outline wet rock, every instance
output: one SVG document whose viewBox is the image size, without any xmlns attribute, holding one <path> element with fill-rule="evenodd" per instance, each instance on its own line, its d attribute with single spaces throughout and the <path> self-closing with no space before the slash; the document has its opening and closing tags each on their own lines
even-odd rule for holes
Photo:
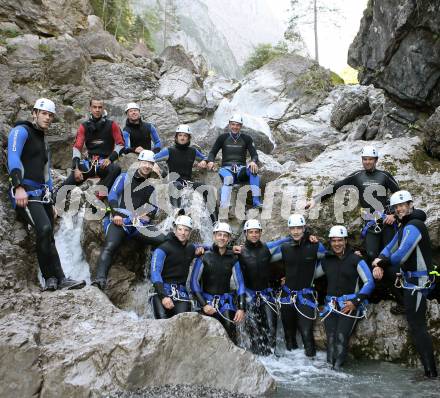
<svg viewBox="0 0 440 398">
<path fill-rule="evenodd" d="M 389 0 L 383 1 L 373 0 L 368 3 L 367 8 L 364 13 L 359 32 L 350 47 L 348 55 L 348 63 L 359 70 L 359 80 L 361 84 L 373 84 L 377 87 L 383 88 L 388 94 L 408 104 L 431 108 L 440 105 L 440 87 L 439 83 L 440 71 L 439 59 L 440 45 L 437 39 L 439 32 L 439 18 L 440 4 L 426 0 L 415 2 L 409 0 L 403 1 Z"/>
<path fill-rule="evenodd" d="M 214 75 L 209 77 L 205 79 L 203 87 L 206 93 L 207 107 L 209 111 L 213 111 L 216 109 L 223 98 L 229 98 L 240 88 L 240 84 L 237 80 L 232 80 L 219 76 Z"/>
<path fill-rule="evenodd" d="M 103 29 L 101 20 L 96 15 L 88 15 L 88 30 L 77 37 L 80 44 L 89 54 L 91 58 L 97 60 L 97 59 L 104 60 L 111 62 L 118 62 L 123 58 L 127 58 L 129 54 L 117 41 L 113 35 Z"/>
<path fill-rule="evenodd" d="M 13 332 L 21 319 L 1 318 L 0 327 L 2 331 L 0 341 L 1 351 L 11 357 L 17 344 L 22 340 L 18 359 L 31 361 L 23 369 L 26 373 L 26 383 L 16 384 L 15 395 L 28 396 L 26 392 L 41 391 L 42 396 L 52 397 L 61 396 L 80 397 L 91 394 L 103 394 L 123 390 L 134 390 L 145 387 L 167 384 L 172 380 L 175 384 L 187 383 L 189 379 L 195 384 L 205 383 L 208 377 L 212 387 L 250 394 L 261 394 L 269 391 L 273 386 L 273 380 L 256 358 L 249 353 L 234 346 L 218 322 L 196 314 L 184 314 L 167 321 L 141 320 L 115 308 L 97 288 L 88 287 L 80 291 L 66 291 L 39 294 L 39 304 L 24 310 L 23 315 L 36 313 L 34 317 L 45 321 L 37 322 L 37 331 L 34 338 L 29 338 L 32 329 L 24 329 L 23 338 Z M 1 372 L 6 389 L 10 392 L 9 381 L 13 382 L 16 374 L 11 367 L 1 366 Z M 216 373 L 216 378 L 211 378 L 212 371 Z M 11 334 L 16 336 L 15 340 L 10 338 Z"/>
<path fill-rule="evenodd" d="M 79 0 L 74 2 L 67 0 L 51 0 L 42 2 L 38 2 L 27 0 L 16 2 L 5 0 L 0 0 L 0 19 L 14 23 L 26 32 L 38 34 L 44 36 L 54 36 L 65 33 L 74 34 L 87 27 L 87 16 L 92 12 L 89 0 Z"/>
<path fill-rule="evenodd" d="M 349 89 L 345 93 L 338 101 L 333 110 L 331 119 L 331 123 L 336 129 L 340 130 L 348 123 L 353 121 L 360 116 L 362 116 L 371 113 L 368 98 L 368 88 L 364 86 L 354 86 Z"/>
<path fill-rule="evenodd" d="M 166 47 L 160 56 L 163 60 L 160 71 L 161 75 L 167 72 L 174 67 L 178 67 L 178 69 L 184 69 L 194 74 L 198 74 L 198 69 L 194 63 L 185 51 L 182 45 L 178 45 Z"/>
<path fill-rule="evenodd" d="M 427 152 L 432 156 L 440 160 L 440 133 L 439 135 L 440 127 L 440 107 L 438 107 L 434 113 L 430 117 L 426 122 L 423 128 L 424 138 L 424 146 Z"/>
</svg>

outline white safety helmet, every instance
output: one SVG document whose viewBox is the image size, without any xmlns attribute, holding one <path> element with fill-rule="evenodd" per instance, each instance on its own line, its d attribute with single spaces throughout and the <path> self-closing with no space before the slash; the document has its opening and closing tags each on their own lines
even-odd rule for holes
<svg viewBox="0 0 440 398">
<path fill-rule="evenodd" d="M 304 216 L 300 214 L 293 214 L 289 216 L 288 221 L 288 226 L 289 228 L 294 227 L 302 227 L 306 225 L 306 222 Z"/>
<path fill-rule="evenodd" d="M 188 216 L 184 215 L 180 215 L 175 219 L 174 224 L 176 226 L 180 225 L 183 226 L 187 227 L 190 229 L 194 228 L 193 227 L 193 224 L 192 219 Z"/>
<path fill-rule="evenodd" d="M 361 153 L 361 157 L 371 157 L 378 158 L 379 156 L 378 150 L 373 146 L 364 146 Z"/>
<path fill-rule="evenodd" d="M 182 124 L 178 126 L 176 130 L 176 134 L 181 133 L 185 133 L 189 135 L 193 134 L 192 133 L 191 130 L 189 126 L 185 124 Z"/>
<path fill-rule="evenodd" d="M 348 237 L 348 233 L 346 228 L 345 226 L 337 225 L 332 227 L 331 226 L 328 237 L 331 238 L 346 238 Z"/>
<path fill-rule="evenodd" d="M 129 112 L 127 111 L 131 109 L 136 109 L 140 111 L 140 107 L 137 103 L 131 102 L 132 103 L 128 103 L 125 108 L 125 113 Z"/>
<path fill-rule="evenodd" d="M 41 98 L 36 101 L 34 106 L 33 109 L 42 110 L 50 112 L 54 114 L 56 113 L 55 105 L 54 102 L 48 99 L 44 98 Z"/>
<path fill-rule="evenodd" d="M 398 204 L 405 203 L 413 200 L 411 195 L 408 191 L 404 190 L 400 190 L 391 195 L 390 200 L 390 206 L 392 207 Z"/>
<path fill-rule="evenodd" d="M 262 230 L 262 227 L 260 221 L 256 219 L 250 219 L 245 222 L 243 230 L 246 231 L 252 229 L 257 229 Z"/>
<path fill-rule="evenodd" d="M 154 152 L 150 150 L 142 150 L 139 154 L 138 156 L 138 160 L 142 161 L 146 161 L 150 162 L 155 163 L 154 154 Z"/>
<path fill-rule="evenodd" d="M 242 114 L 236 113 L 230 116 L 232 117 L 229 118 L 229 122 L 234 122 L 238 123 L 243 124 L 243 119 L 241 115 Z"/>
<path fill-rule="evenodd" d="M 225 232 L 231 235 L 233 233 L 229 224 L 224 222 L 218 222 L 214 225 L 213 229 L 213 233 L 220 232 Z"/>
</svg>

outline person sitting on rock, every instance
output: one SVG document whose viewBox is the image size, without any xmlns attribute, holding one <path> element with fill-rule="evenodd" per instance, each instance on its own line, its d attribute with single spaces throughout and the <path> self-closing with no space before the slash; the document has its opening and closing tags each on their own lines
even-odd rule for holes
<svg viewBox="0 0 440 398">
<path fill-rule="evenodd" d="M 125 111 L 127 117 L 125 126 L 123 130 L 123 136 L 125 144 L 123 151 L 123 153 L 134 153 L 138 154 L 144 150 L 152 150 L 155 154 L 161 150 L 161 142 L 157 130 L 153 124 L 143 121 L 140 114 L 140 106 L 137 104 L 132 102 L 127 104 Z"/>
<path fill-rule="evenodd" d="M 193 228 L 193 223 L 191 218 L 186 215 L 179 215 L 174 222 L 174 232 L 170 232 L 167 236 L 165 242 L 154 251 L 151 263 L 151 278 L 156 294 L 151 297 L 151 301 L 155 318 L 158 319 L 167 319 L 178 314 L 191 311 L 191 300 L 188 292 L 186 288 L 186 282 L 188 278 L 190 266 L 195 256 L 203 254 L 203 248 L 189 242 L 190 235 Z"/>
<path fill-rule="evenodd" d="M 228 208 L 230 204 L 230 197 L 234 183 L 241 183 L 249 181 L 251 188 L 254 208 L 261 208 L 262 206 L 260 199 L 260 179 L 258 175 L 258 155 L 252 138 L 248 134 L 239 133 L 243 125 L 243 120 L 241 115 L 235 114 L 229 120 L 229 132 L 221 134 L 215 142 L 208 156 L 208 160 L 207 169 L 212 170 L 214 166 L 214 161 L 218 152 L 222 149 L 222 166 L 218 172 L 223 183 L 221 190 L 220 208 Z M 252 161 L 246 166 L 246 160 L 247 152 L 249 152 Z"/>
<path fill-rule="evenodd" d="M 432 287 L 433 279 L 429 272 L 433 271 L 431 242 L 425 222 L 426 216 L 421 210 L 414 210 L 412 195 L 407 191 L 402 190 L 394 193 L 390 199 L 390 204 L 399 220 L 399 228 L 393 239 L 373 262 L 373 276 L 379 280 L 383 277 L 385 268 L 389 268 L 393 274 L 398 276 L 396 283 L 403 291 L 405 311 L 410 333 L 424 368 L 425 374 L 428 378 L 437 377 L 437 373 L 432 340 L 428 332 L 426 319 L 427 303 L 426 298 Z"/>
<path fill-rule="evenodd" d="M 108 192 L 115 180 L 121 172 L 121 169 L 115 162 L 118 158 L 121 151 L 124 147 L 124 141 L 119 127 L 117 123 L 107 118 L 107 114 L 104 108 L 104 102 L 100 99 L 92 98 L 90 101 L 90 118 L 79 126 L 73 148 L 72 172 L 62 185 L 80 185 L 84 181 L 90 178 L 97 177 L 101 179 L 99 183 L 107 187 Z M 87 151 L 87 157 L 81 161 L 81 152 L 85 144 Z M 100 191 L 99 196 L 102 197 L 108 196 Z"/>
<path fill-rule="evenodd" d="M 52 185 L 49 150 L 45 140 L 45 135 L 55 116 L 55 103 L 47 98 L 41 98 L 36 101 L 32 111 L 33 122 L 21 121 L 17 122 L 9 134 L 8 141 L 7 158 L 9 177 L 11 188 L 10 194 L 13 206 L 20 218 L 33 227 L 36 233 L 36 248 L 39 267 L 45 282 L 45 290 L 52 291 L 65 288 L 70 289 L 78 289 L 85 286 L 85 281 L 78 281 L 65 277 L 55 243 L 54 234 L 54 218 L 55 210 L 51 197 Z"/>
<path fill-rule="evenodd" d="M 321 242 L 310 242 L 310 235 L 306 228 L 305 218 L 300 214 L 292 214 L 288 220 L 288 226 L 292 240 L 283 244 L 280 249 L 285 272 L 285 282 L 282 287 L 281 302 L 281 312 L 287 351 L 298 348 L 296 339 L 297 329 L 300 332 L 306 356 L 313 357 L 316 353 L 313 331 L 313 322 L 317 315 L 316 293 L 313 287 L 314 275 L 320 259 L 324 257 L 325 249 Z"/>
<path fill-rule="evenodd" d="M 339 370 L 345 362 L 348 352 L 349 340 L 357 320 L 365 316 L 365 311 L 364 307 L 365 301 L 370 295 L 374 288 L 374 281 L 370 270 L 365 261 L 352 250 L 347 244 L 348 233 L 346 227 L 338 225 L 331 228 L 329 234 L 331 251 L 327 252 L 315 272 L 315 279 L 326 274 L 327 280 L 327 287 L 326 306 L 322 312 L 327 340 L 327 362 L 332 365 L 333 369 Z M 360 281 L 364 285 L 359 289 Z"/>
<path fill-rule="evenodd" d="M 175 147 L 165 148 L 155 155 L 156 162 L 167 162 L 169 172 L 179 177 L 173 182 L 174 187 L 179 191 L 188 186 L 196 189 L 204 184 L 192 181 L 192 169 L 195 161 L 199 162 L 197 166 L 200 170 L 206 168 L 206 156 L 194 147 L 190 146 L 192 133 L 190 127 L 187 125 L 182 124 L 177 127 L 175 135 Z M 172 206 L 179 208 L 181 207 L 181 197 L 177 195 L 171 195 L 170 199 Z M 208 197 L 208 192 L 206 189 L 203 193 L 204 200 L 207 201 Z"/>
<path fill-rule="evenodd" d="M 148 183 L 148 179 L 152 177 L 153 168 L 155 164 L 153 151 L 145 150 L 138 155 L 138 168 L 131 177 L 129 173 L 122 173 L 115 181 L 110 191 L 108 199 L 112 214 L 103 219 L 103 224 L 105 235 L 105 242 L 98 261 L 96 276 L 91 284 L 102 290 L 106 287 L 108 273 L 110 269 L 113 256 L 123 241 L 127 238 L 142 242 L 146 246 L 151 245 L 156 247 L 165 241 L 165 236 L 151 223 L 157 211 L 152 199 L 155 189 L 153 185 Z"/>
<path fill-rule="evenodd" d="M 379 156 L 378 150 L 374 147 L 369 145 L 364 147 L 361 154 L 363 170 L 357 171 L 345 178 L 335 183 L 316 196 L 306 205 L 306 209 L 314 207 L 316 203 L 325 201 L 335 194 L 338 189 L 345 187 L 354 187 L 358 190 L 361 209 L 361 215 L 364 221 L 364 225 L 361 234 L 364 240 L 363 244 L 365 249 L 367 262 L 370 264 L 377 257 L 380 252 L 391 240 L 396 232 L 397 226 L 395 216 L 390 212 L 388 204 L 388 195 L 393 193 L 399 190 L 399 186 L 393 176 L 387 172 L 376 168 Z M 403 313 L 403 305 L 401 292 L 394 288 L 394 275 L 389 274 L 389 270 L 387 269 L 383 283 L 376 287 L 374 295 L 383 298 L 390 295 L 397 301 L 398 305 L 392 308 L 392 313 Z"/>
<path fill-rule="evenodd" d="M 203 257 L 198 258 L 195 262 L 191 276 L 191 291 L 202 308 L 202 313 L 208 316 L 212 316 L 221 322 L 233 342 L 237 344 L 236 333 L 236 324 L 244 320 L 246 300 L 244 282 L 237 256 L 233 252 L 227 248 L 232 233 L 230 225 L 223 222 L 219 222 L 213 227 L 214 243 L 211 251 L 206 252 Z M 232 275 L 234 277 L 237 290 L 236 294 L 231 291 L 230 285 Z"/>
</svg>

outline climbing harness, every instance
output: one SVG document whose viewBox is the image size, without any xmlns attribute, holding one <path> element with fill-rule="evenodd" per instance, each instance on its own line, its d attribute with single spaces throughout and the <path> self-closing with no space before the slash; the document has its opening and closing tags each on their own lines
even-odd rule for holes
<svg viewBox="0 0 440 398">
<path fill-rule="evenodd" d="M 229 310 L 234 312 L 238 311 L 233 301 L 233 295 L 230 293 L 226 293 L 219 295 L 213 295 L 206 293 L 202 293 L 207 303 L 212 306 L 221 317 L 228 322 L 235 324 L 235 322 L 223 315 L 223 312 Z"/>
<path fill-rule="evenodd" d="M 354 315 L 346 314 L 339 310 L 345 306 L 345 301 L 351 301 L 357 297 L 356 293 L 349 295 L 344 295 L 339 297 L 333 296 L 326 296 L 326 304 L 323 311 L 319 315 L 324 317 L 320 320 L 323 321 L 333 312 L 349 318 L 360 319 L 367 318 L 367 311 L 366 307 L 367 301 L 360 303 L 360 307 L 357 312 L 360 310 L 362 315 Z"/>
<path fill-rule="evenodd" d="M 300 315 L 301 315 L 307 319 L 314 320 L 317 318 L 317 299 L 315 290 L 311 288 L 306 288 L 299 290 L 292 290 L 285 285 L 283 285 L 281 289 L 279 294 L 278 301 L 281 305 L 293 305 Z M 299 304 L 308 306 L 313 309 L 315 313 L 314 317 L 310 317 L 303 313 L 297 306 L 297 301 Z M 309 295 L 313 296 L 313 301 L 304 296 Z M 282 292 L 286 293 L 286 297 L 281 297 Z"/>
<path fill-rule="evenodd" d="M 272 288 L 267 288 L 260 291 L 255 291 L 250 289 L 246 289 L 247 294 L 255 305 L 256 307 L 260 307 L 261 303 L 262 302 L 266 303 L 273 312 L 277 315 L 279 315 L 279 307 L 280 305 L 278 301 L 274 296 L 274 292 Z"/>
<path fill-rule="evenodd" d="M 29 186 L 36 189 L 30 191 L 26 191 L 29 198 L 27 202 L 33 202 L 37 203 L 48 204 L 52 202 L 52 198 L 50 189 L 47 184 L 41 184 L 28 179 L 23 179 L 22 184 Z M 16 206 L 16 200 L 14 192 L 12 186 L 9 193 L 14 209 Z M 41 196 L 41 199 L 30 199 L 32 198 L 36 198 Z"/>
<path fill-rule="evenodd" d="M 435 287 L 435 276 L 440 275 L 437 271 L 433 271 L 429 272 L 426 270 L 422 271 L 402 271 L 396 274 L 396 278 L 394 286 L 397 288 L 412 290 L 412 295 L 416 292 L 421 292 L 422 294 L 426 294 Z M 421 278 L 426 276 L 428 279 L 422 286 L 418 285 L 412 283 L 407 281 L 410 278 Z"/>
</svg>

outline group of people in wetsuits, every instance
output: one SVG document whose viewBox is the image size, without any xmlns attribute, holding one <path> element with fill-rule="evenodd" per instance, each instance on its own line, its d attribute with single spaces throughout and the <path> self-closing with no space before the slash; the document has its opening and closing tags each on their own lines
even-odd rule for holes
<svg viewBox="0 0 440 398">
<path fill-rule="evenodd" d="M 306 209 L 312 208 L 348 185 L 357 188 L 363 221 L 364 257 L 348 245 L 348 232 L 345 226 L 337 225 L 329 229 L 329 245 L 326 249 L 310 231 L 302 214 L 291 214 L 287 223 L 289 235 L 273 242 L 261 242 L 262 226 L 258 219 L 248 219 L 244 226 L 245 244 L 231 246 L 232 228 L 226 221 L 215 222 L 213 228 L 213 245 L 205 246 L 189 242 L 194 222 L 186 213 L 175 217 L 173 231 L 165 234 L 158 230 L 153 221 L 158 211 L 154 186 L 148 183 L 150 176 L 161 173 L 156 162 L 167 162 L 169 173 L 178 176 L 171 182 L 178 191 L 191 184 L 193 164 L 198 161 L 198 167 L 212 170 L 217 153 L 222 150 L 220 208 L 228 208 L 233 185 L 250 181 L 253 207 L 261 208 L 257 152 L 251 137 L 240 132 L 244 121 L 240 115 L 230 117 L 228 131 L 218 137 L 208 157 L 191 145 L 191 128 L 182 124 L 176 130 L 174 146 L 164 149 L 154 125 L 142 120 L 139 105 L 130 102 L 126 107 L 127 121 L 122 133 L 116 122 L 108 119 L 102 99 L 93 98 L 90 102 L 90 118 L 79 126 L 73 149 L 72 171 L 62 185 L 79 185 L 88 178 L 98 177 L 107 191 L 97 193 L 100 198 L 107 197 L 109 210 L 103 221 L 105 239 L 92 285 L 105 290 L 113 255 L 125 239 L 134 239 L 154 248 L 151 264 L 151 279 L 156 293 L 150 298 L 155 317 L 163 319 L 191 310 L 194 299 L 202 314 L 216 318 L 220 321 L 233 341 L 237 341 L 236 325 L 244 320 L 253 353 L 264 355 L 271 353 L 275 347 L 277 318 L 280 314 L 288 351 L 297 348 L 297 330 L 301 336 L 306 356 L 313 357 L 316 353 L 312 327 L 319 311 L 313 282 L 325 274 L 327 281 L 326 294 L 322 311 L 327 338 L 327 361 L 337 370 L 343 365 L 347 356 L 349 339 L 357 320 L 364 315 L 367 299 L 382 285 L 381 291 L 391 294 L 398 303 L 394 313 L 404 313 L 427 377 L 437 377 L 432 341 L 427 330 L 426 316 L 427 300 L 434 284 L 431 244 L 425 223 L 426 213 L 413 207 L 413 199 L 408 191 L 401 190 L 391 174 L 376 168 L 379 155 L 375 147 L 366 146 L 361 153 L 363 169 L 336 183 L 307 203 Z M 50 194 L 53 188 L 50 172 L 50 155 L 44 136 L 55 116 L 55 105 L 50 99 L 42 98 L 36 101 L 32 111 L 32 122 L 18 121 L 8 135 L 8 169 L 10 180 L 10 197 L 18 215 L 35 228 L 38 263 L 48 291 L 83 288 L 86 282 L 66 278 L 61 266 L 54 239 L 54 209 Z M 122 172 L 117 163 L 118 158 L 129 153 L 138 154 L 138 163 L 133 173 Z M 282 261 L 283 275 L 278 284 L 273 281 L 270 262 Z M 88 151 L 86 157 L 81 158 L 84 145 Z M 172 205 L 181 207 L 177 199 Z"/>
</svg>

